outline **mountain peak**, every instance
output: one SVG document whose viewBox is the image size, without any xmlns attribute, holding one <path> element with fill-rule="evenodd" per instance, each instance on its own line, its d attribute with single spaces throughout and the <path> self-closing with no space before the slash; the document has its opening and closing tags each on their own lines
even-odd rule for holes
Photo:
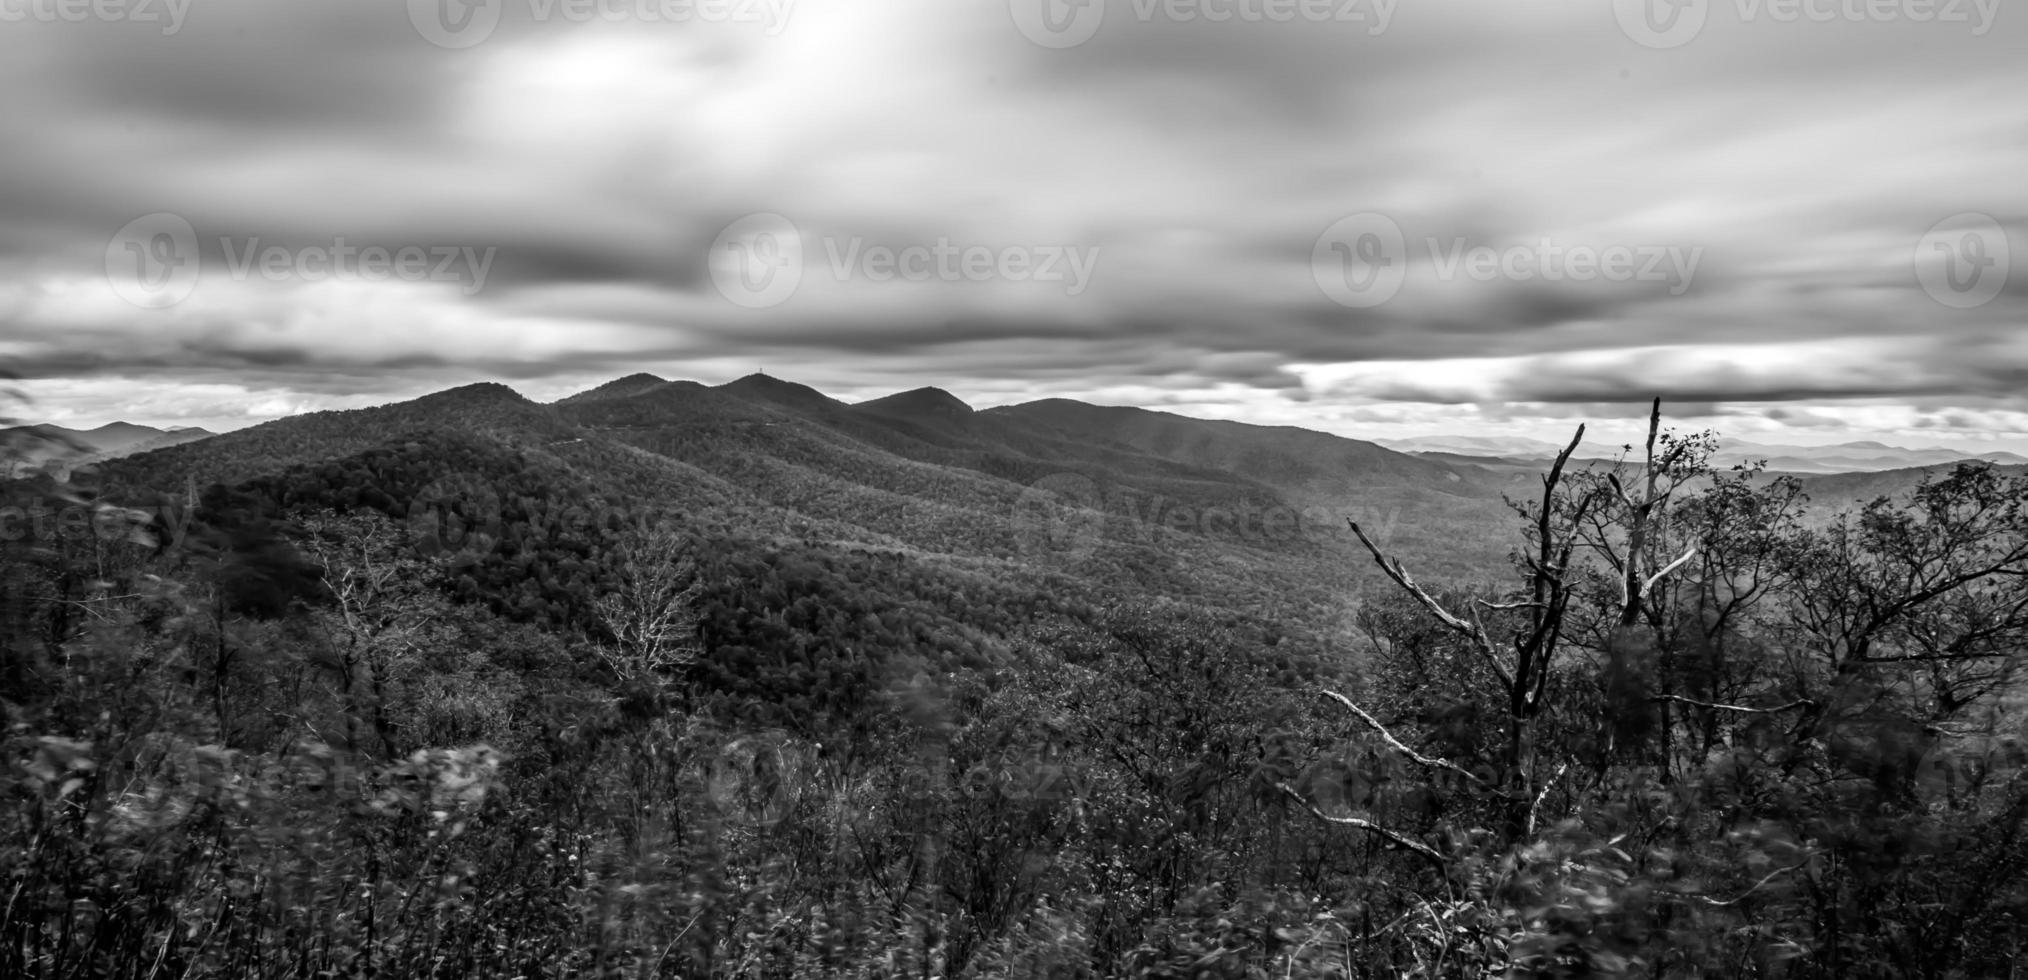
<svg viewBox="0 0 2028 980">
<path fill-rule="evenodd" d="M 649 373 L 642 372 L 626 376 L 560 399 L 559 403 L 567 404 L 635 396 L 669 384 L 668 380 Z"/>
<path fill-rule="evenodd" d="M 860 403 L 855 408 L 895 416 L 914 418 L 945 417 L 967 417 L 975 412 L 970 406 L 944 389 L 927 386 Z"/>
<path fill-rule="evenodd" d="M 140 433 L 157 434 L 164 431 L 150 427 L 122 421 L 114 421 L 87 431 L 96 434 L 105 434 L 109 435 L 125 433 Z"/>
<path fill-rule="evenodd" d="M 116 421 L 90 429 L 74 429 L 52 424 L 27 425 L 0 429 L 0 442 L 16 457 L 32 464 L 68 466 L 113 459 L 208 438 L 215 434 L 204 429 L 178 426 L 165 429 L 122 421 Z"/>
<path fill-rule="evenodd" d="M 719 389 L 745 398 L 794 407 L 832 407 L 839 403 L 813 388 L 758 372 L 719 386 Z"/>
<path fill-rule="evenodd" d="M 512 388 L 496 382 L 480 382 L 447 389 L 425 395 L 406 404 L 419 408 L 438 409 L 453 408 L 494 409 L 527 406 L 534 404 Z"/>
</svg>

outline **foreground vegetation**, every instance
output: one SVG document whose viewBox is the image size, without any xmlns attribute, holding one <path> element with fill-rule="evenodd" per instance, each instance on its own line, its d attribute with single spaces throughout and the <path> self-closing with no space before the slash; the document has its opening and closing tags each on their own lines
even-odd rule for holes
<svg viewBox="0 0 2028 980">
<path fill-rule="evenodd" d="M 1622 466 L 1555 467 L 1516 509 L 1510 589 L 1429 584 L 1363 533 L 1386 587 L 1354 598 L 1362 643 L 1324 648 L 1260 615 L 965 572 L 889 554 L 770 537 L 621 499 L 563 498 L 502 469 L 502 520 L 445 535 L 467 503 L 429 467 L 482 468 L 455 443 L 398 443 L 345 466 L 303 467 L 126 516 L 117 493 L 48 503 L 91 515 L 9 543 L 0 585 L 5 782 L 0 975 L 194 977 L 1473 977 L 1498 976 L 1979 977 L 2008 975 L 2028 947 L 2028 788 L 2016 670 L 2028 631 L 2028 485 L 1973 466 L 1835 520 L 1813 512 L 1792 482 L 1707 468 L 1711 439 L 1660 432 Z M 14 495 L 62 496 L 75 488 L 19 484 Z"/>
</svg>

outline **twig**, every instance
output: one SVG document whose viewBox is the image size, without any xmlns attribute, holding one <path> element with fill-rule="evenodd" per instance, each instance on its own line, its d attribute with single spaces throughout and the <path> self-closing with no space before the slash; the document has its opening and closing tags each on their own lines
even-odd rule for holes
<svg viewBox="0 0 2028 980">
<path fill-rule="evenodd" d="M 1334 816 L 1327 814 L 1285 783 L 1278 783 L 1277 787 L 1316 817 L 1325 822 L 1357 828 L 1374 834 L 1433 863 L 1440 869 L 1448 869 L 1448 863 L 1444 857 L 1431 847 L 1362 818 L 1346 816 Z"/>
<path fill-rule="evenodd" d="M 1742 901 L 1780 875 L 1786 873 L 1798 870 L 1805 866 L 1806 862 L 1794 866 L 1779 868 L 1769 873 L 1744 892 L 1728 900 L 1720 900 L 1701 895 L 1688 896 L 1714 907 L 1729 907 Z"/>
<path fill-rule="evenodd" d="M 1345 696 L 1329 690 L 1320 690 L 1320 694 L 1339 703 L 1376 732 L 1390 747 L 1406 756 L 1412 761 L 1425 767 L 1443 769 L 1463 776 L 1483 788 L 1490 790 L 1496 789 L 1488 781 L 1455 763 L 1421 754 L 1398 739 L 1373 717 Z"/>
<path fill-rule="evenodd" d="M 1799 707 L 1816 705 L 1816 701 L 1806 698 L 1801 698 L 1786 704 L 1773 707 L 1761 708 L 1704 702 L 1676 695 L 1657 695 L 1650 698 L 1653 702 L 1671 701 L 1711 709 L 1753 714 L 1773 714 Z"/>
<path fill-rule="evenodd" d="M 1569 767 L 1567 763 L 1560 766 L 1557 770 L 1549 779 L 1545 781 L 1531 804 L 1526 821 L 1527 835 L 1532 837 L 1535 831 L 1537 811 L 1556 781 L 1562 777 Z"/>
<path fill-rule="evenodd" d="M 1696 555 L 1696 547 L 1693 545 L 1682 555 L 1647 579 L 1642 590 L 1644 595 L 1652 592 L 1662 579 L 1675 570 L 1690 561 Z"/>
<path fill-rule="evenodd" d="M 1348 519 L 1347 524 L 1386 575 L 1447 627 L 1469 640 L 1487 662 L 1509 692 L 1515 688 L 1515 678 L 1500 663 L 1495 653 L 1495 645 L 1482 626 L 1458 616 L 1446 609 L 1415 581 L 1399 560 L 1387 556 L 1365 533 L 1356 521 Z"/>
</svg>

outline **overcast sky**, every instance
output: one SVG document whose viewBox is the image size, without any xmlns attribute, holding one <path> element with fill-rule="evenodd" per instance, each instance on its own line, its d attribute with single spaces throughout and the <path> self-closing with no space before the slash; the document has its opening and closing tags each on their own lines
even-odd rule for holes
<svg viewBox="0 0 2028 980">
<path fill-rule="evenodd" d="M 1958 0 L 1759 0 L 1559 2 L 1312 0 L 859 0 L 600 1 L 106 0 L 103 14 L 49 0 L 0 0 L 0 355 L 45 420 L 239 426 L 296 412 L 376 403 L 485 379 L 545 400 L 638 370 L 717 383 L 763 368 L 850 400 L 937 384 L 982 407 L 1056 395 L 1378 437 L 1446 431 L 1555 437 L 1575 419 L 1629 418 L 1659 393 L 1677 418 L 1762 442 L 1820 443 L 1860 438 L 2028 449 L 2028 11 Z"/>
</svg>

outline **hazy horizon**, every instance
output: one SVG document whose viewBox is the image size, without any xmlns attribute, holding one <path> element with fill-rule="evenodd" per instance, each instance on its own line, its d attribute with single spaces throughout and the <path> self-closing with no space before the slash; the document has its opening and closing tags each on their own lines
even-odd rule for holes
<svg viewBox="0 0 2028 980">
<path fill-rule="evenodd" d="M 1408 429 L 1372 424 L 1353 429 L 1301 423 L 1261 423 L 1190 411 L 1185 407 L 1119 404 L 1209 420 L 1240 421 L 1249 424 L 1285 424 L 1354 439 L 1379 442 L 1434 437 L 1519 438 L 1566 445 L 1579 423 L 1586 424 L 1585 447 L 1603 449 L 1638 441 L 1645 425 L 1645 406 L 1631 407 L 1615 417 L 1574 421 L 1564 425 L 1509 426 L 1497 431 L 1482 425 Z M 1676 417 L 1664 403 L 1665 428 L 1689 433 L 1711 427 L 1719 436 L 1721 449 L 1733 445 L 1819 447 L 1872 441 L 1898 449 L 1944 448 L 1974 453 L 2013 452 L 2028 456 L 2028 438 L 1924 442 L 1860 437 L 1847 432 L 1835 433 L 1806 432 L 1784 433 L 1782 441 L 1753 438 Z M 181 426 L 206 429 L 221 434 L 305 413 L 258 419 L 213 418 L 209 424 L 130 417 L 61 421 L 29 415 L 10 421 L 14 425 L 51 424 L 84 431 L 119 422 L 165 429 Z M 857 392 L 846 398 L 837 392 L 812 385 L 825 394 L 852 405 L 922 387 L 942 388 L 979 411 L 1037 400 L 1016 398 L 987 403 L 946 385 L 926 384 L 887 391 Z M 620 375 L 577 386 L 488 380 L 505 385 L 533 402 L 548 403 L 626 376 Z M 403 401 L 465 386 L 456 384 L 404 396 L 314 411 L 361 409 Z M 690 380 L 716 387 L 748 375 L 718 379 L 688 378 L 653 372 L 633 372 L 651 374 L 669 381 Z M 779 380 L 805 384 L 803 379 L 768 373 Z"/>
</svg>

